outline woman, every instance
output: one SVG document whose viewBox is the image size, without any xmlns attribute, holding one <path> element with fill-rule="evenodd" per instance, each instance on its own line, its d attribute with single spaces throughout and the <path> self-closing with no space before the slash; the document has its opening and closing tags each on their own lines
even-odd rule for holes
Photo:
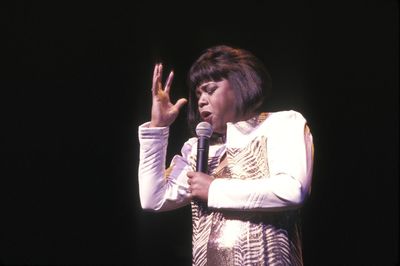
<svg viewBox="0 0 400 266">
<path fill-rule="evenodd" d="M 152 92 L 153 103 L 151 114 L 151 121 L 139 126 L 140 155 L 139 174 L 140 199 L 143 208 L 156 211 L 165 211 L 191 204 L 193 232 L 192 240 L 193 248 L 193 265 L 302 265 L 302 258 L 298 211 L 310 193 L 313 161 L 313 140 L 305 119 L 300 113 L 294 111 L 262 112 L 264 98 L 271 86 L 270 76 L 261 62 L 252 54 L 246 50 L 225 46 L 217 46 L 206 50 L 194 63 L 189 72 L 189 123 L 193 130 L 201 120 L 211 123 L 214 132 L 210 140 L 208 173 L 196 172 L 197 138 L 193 137 L 186 141 L 182 148 L 182 154 L 174 156 L 169 168 L 165 169 L 169 127 L 177 117 L 179 110 L 188 101 L 182 98 L 172 105 L 169 97 L 173 76 L 171 71 L 163 89 L 162 82 L 162 64 L 157 64 L 154 69 Z"/>
</svg>

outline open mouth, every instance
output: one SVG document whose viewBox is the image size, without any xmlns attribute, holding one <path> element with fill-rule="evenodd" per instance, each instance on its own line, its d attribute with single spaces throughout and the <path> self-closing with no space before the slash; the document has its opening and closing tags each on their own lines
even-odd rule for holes
<svg viewBox="0 0 400 266">
<path fill-rule="evenodd" d="M 202 111 L 200 114 L 201 117 L 203 121 L 211 122 L 209 121 L 211 117 L 211 112 L 206 111 Z"/>
</svg>

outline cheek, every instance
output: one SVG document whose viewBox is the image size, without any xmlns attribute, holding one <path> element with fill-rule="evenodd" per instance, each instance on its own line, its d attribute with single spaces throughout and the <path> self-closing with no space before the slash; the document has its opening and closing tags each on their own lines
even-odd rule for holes
<svg viewBox="0 0 400 266">
<path fill-rule="evenodd" d="M 230 105 L 226 111 L 227 115 L 226 114 L 226 119 L 230 121 L 230 122 L 234 121 L 236 116 L 235 107 L 233 104 L 231 107 Z"/>
<path fill-rule="evenodd" d="M 235 94 L 227 93 L 229 94 L 224 93 L 226 94 L 217 94 L 212 96 L 214 97 L 210 97 L 209 102 L 212 108 L 213 113 L 220 119 L 224 120 L 223 123 L 230 121 L 234 119 L 236 114 L 236 99 L 234 95 Z"/>
<path fill-rule="evenodd" d="M 235 119 L 235 106 L 233 103 L 223 102 L 219 105 L 218 111 L 216 113 L 219 119 L 222 120 L 222 123 L 231 122 Z"/>
<path fill-rule="evenodd" d="M 234 119 L 236 115 L 236 99 L 232 94 L 229 98 L 228 97 L 224 103 L 226 113 L 229 118 L 230 119 Z"/>
</svg>

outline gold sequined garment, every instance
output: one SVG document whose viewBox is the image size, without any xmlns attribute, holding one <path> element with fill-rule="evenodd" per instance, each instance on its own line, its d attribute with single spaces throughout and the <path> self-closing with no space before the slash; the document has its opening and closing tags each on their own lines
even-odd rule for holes
<svg viewBox="0 0 400 266">
<path fill-rule="evenodd" d="M 210 209 L 202 202 L 192 201 L 193 232 L 193 265 L 233 266 L 238 265 L 302 265 L 302 257 L 297 222 L 297 211 L 277 212 L 273 213 L 269 212 L 214 210 Z M 222 167 L 216 167 L 224 162 L 223 158 L 209 157 L 209 171 L 216 177 L 245 179 L 268 178 L 269 174 L 266 148 L 267 140 L 265 136 L 257 136 L 245 148 L 241 149 L 226 147 L 226 164 Z M 266 117 L 265 113 L 245 124 L 243 130 L 248 131 L 255 127 Z M 191 158 L 191 166 L 195 166 L 195 158 Z"/>
</svg>

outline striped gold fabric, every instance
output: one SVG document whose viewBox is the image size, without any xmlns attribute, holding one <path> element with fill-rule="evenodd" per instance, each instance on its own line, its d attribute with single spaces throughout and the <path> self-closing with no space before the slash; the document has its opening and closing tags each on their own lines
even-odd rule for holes
<svg viewBox="0 0 400 266">
<path fill-rule="evenodd" d="M 204 265 L 226 266 L 245 265 L 302 265 L 302 257 L 297 219 L 298 211 L 276 212 L 217 210 L 208 209 L 205 203 L 193 201 L 192 206 L 193 234 L 192 242 L 193 246 L 193 265 L 197 266 Z M 269 177 L 267 154 L 266 150 L 267 140 L 265 136 L 259 136 L 254 139 L 243 149 L 234 149 L 227 147 L 226 152 L 226 166 L 217 168 L 220 158 L 216 157 L 209 158 L 209 172 L 218 178 L 256 179 Z M 195 170 L 196 158 L 190 158 L 190 164 Z M 266 116 L 264 112 L 254 126 L 264 120 Z"/>
</svg>

